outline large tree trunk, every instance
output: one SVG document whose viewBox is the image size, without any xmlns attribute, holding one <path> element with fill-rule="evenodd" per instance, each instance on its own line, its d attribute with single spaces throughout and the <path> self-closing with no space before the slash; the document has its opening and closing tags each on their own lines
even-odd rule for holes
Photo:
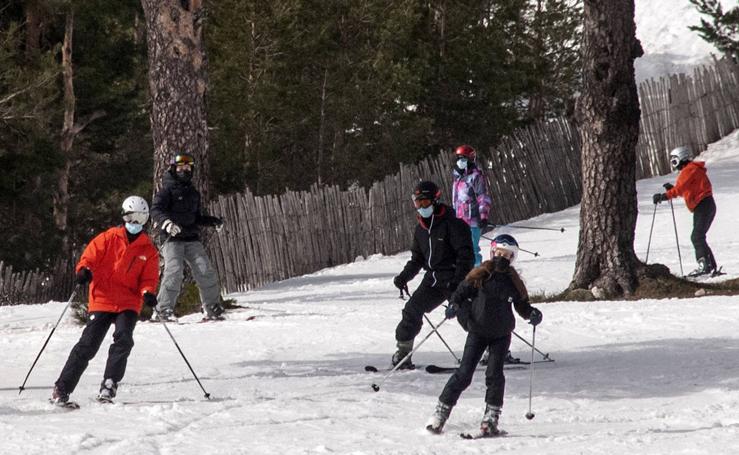
<svg viewBox="0 0 739 455">
<path fill-rule="evenodd" d="M 183 151 L 194 156 L 197 163 L 193 181 L 206 203 L 209 196 L 207 183 L 209 179 L 208 150 L 208 135 L 205 97 L 207 88 L 207 63 L 203 40 L 203 27 L 204 8 L 201 0 L 141 0 L 146 19 L 150 94 L 152 99 L 151 122 L 154 147 L 154 183 L 155 191 L 160 188 L 163 175 L 167 169 L 170 156 Z"/>
<path fill-rule="evenodd" d="M 584 0 L 583 91 L 576 105 L 582 143 L 582 197 L 580 215 L 580 234 L 575 272 L 570 288 L 598 288 L 610 297 L 630 294 L 637 286 L 637 267 L 639 263 L 633 248 L 637 211 L 635 176 L 635 149 L 638 137 L 640 112 L 634 74 L 634 59 L 643 53 L 639 41 L 635 38 L 634 0 Z"/>
</svg>

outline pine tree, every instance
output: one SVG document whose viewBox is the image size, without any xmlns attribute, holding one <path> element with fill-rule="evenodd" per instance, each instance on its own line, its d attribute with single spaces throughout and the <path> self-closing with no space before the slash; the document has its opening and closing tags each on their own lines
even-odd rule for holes
<svg viewBox="0 0 739 455">
<path fill-rule="evenodd" d="M 721 2 L 718 0 L 689 0 L 691 4 L 695 5 L 698 11 L 704 15 L 709 16 L 710 22 L 701 18 L 701 26 L 688 26 L 691 31 L 697 31 L 704 40 L 712 44 L 727 57 L 736 62 L 739 61 L 739 6 L 735 6 L 728 11 L 724 12 Z"/>
</svg>

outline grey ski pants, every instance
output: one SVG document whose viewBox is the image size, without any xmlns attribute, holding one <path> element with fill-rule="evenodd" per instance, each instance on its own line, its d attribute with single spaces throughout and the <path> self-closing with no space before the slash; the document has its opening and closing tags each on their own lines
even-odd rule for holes
<svg viewBox="0 0 739 455">
<path fill-rule="evenodd" d="M 206 313 L 210 315 L 211 309 L 220 306 L 220 292 L 217 274 L 206 253 L 203 244 L 199 241 L 166 241 L 162 250 L 164 261 L 164 270 L 157 298 L 158 302 L 157 312 L 173 312 L 176 302 L 181 290 L 184 273 L 184 264 L 186 261 L 190 268 L 194 279 L 199 289 L 201 301 Z"/>
</svg>

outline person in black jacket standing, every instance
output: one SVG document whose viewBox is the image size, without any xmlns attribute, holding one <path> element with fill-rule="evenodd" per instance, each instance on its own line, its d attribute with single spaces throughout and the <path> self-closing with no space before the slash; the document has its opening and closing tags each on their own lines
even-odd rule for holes
<svg viewBox="0 0 739 455">
<path fill-rule="evenodd" d="M 486 371 L 486 405 L 480 429 L 480 438 L 499 435 L 498 423 L 501 412 L 505 387 L 504 362 L 511 340 L 511 334 L 516 326 L 512 305 L 518 314 L 533 325 L 538 325 L 542 319 L 541 312 L 530 305 L 526 288 L 518 274 L 510 265 L 518 255 L 518 244 L 512 236 L 504 234 L 496 237 L 491 243 L 491 260 L 485 262 L 470 272 L 451 298 L 446 311 L 447 318 L 453 318 L 458 315 L 460 324 L 468 333 L 460 365 L 448 381 L 440 396 L 434 413 L 428 421 L 426 429 L 433 433 L 440 433 L 460 395 L 470 385 L 477 365 L 485 350 L 489 348 L 490 356 Z"/>
<path fill-rule="evenodd" d="M 152 219 L 163 231 L 163 244 L 164 271 L 157 298 L 158 302 L 156 315 L 167 321 L 175 321 L 174 310 L 183 282 L 184 262 L 188 263 L 200 291 L 200 295 L 206 320 L 214 320 L 223 319 L 222 314 L 224 310 L 220 302 L 220 290 L 217 274 L 208 257 L 200 238 L 200 226 L 213 226 L 219 231 L 224 224 L 220 218 L 203 214 L 201 210 L 201 195 L 191 182 L 195 164 L 193 156 L 183 153 L 174 156 L 170 162 L 170 169 L 164 174 L 162 189 L 155 195 L 151 210 Z"/>
<path fill-rule="evenodd" d="M 415 189 L 412 198 L 418 214 L 418 224 L 415 229 L 411 252 L 411 258 L 404 267 L 403 271 L 394 278 L 394 284 L 401 292 L 407 288 L 407 283 L 416 276 L 421 269 L 425 269 L 426 273 L 421 283 L 406 303 L 402 313 L 402 319 L 396 329 L 397 350 L 391 359 L 394 367 L 413 349 L 414 340 L 422 328 L 424 314 L 432 311 L 451 296 L 457 286 L 472 268 L 474 260 L 470 228 L 463 220 L 456 218 L 452 209 L 439 201 L 441 193 L 437 185 L 430 181 L 420 181 Z M 415 368 L 409 358 L 400 368 L 405 369 Z"/>
</svg>

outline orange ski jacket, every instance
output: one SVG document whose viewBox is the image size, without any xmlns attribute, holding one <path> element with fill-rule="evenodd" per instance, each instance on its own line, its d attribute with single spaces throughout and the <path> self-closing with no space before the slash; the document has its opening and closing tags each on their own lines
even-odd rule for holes
<svg viewBox="0 0 739 455">
<path fill-rule="evenodd" d="M 671 199 L 680 196 L 684 199 L 688 209 L 692 212 L 699 203 L 705 198 L 712 195 L 712 186 L 707 176 L 707 171 L 705 167 L 705 162 L 699 161 L 691 161 L 680 171 L 674 187 L 669 190 L 665 193 L 668 199 Z"/>
<path fill-rule="evenodd" d="M 88 311 L 114 312 L 116 313 L 128 310 L 140 312 L 143 304 L 142 295 L 146 291 L 156 295 L 159 278 L 159 261 L 158 252 L 147 233 L 141 233 L 130 245 L 123 226 L 110 228 L 97 236 L 87 245 L 76 267 L 76 272 L 86 266 L 92 273 L 92 281 L 89 288 Z"/>
</svg>

